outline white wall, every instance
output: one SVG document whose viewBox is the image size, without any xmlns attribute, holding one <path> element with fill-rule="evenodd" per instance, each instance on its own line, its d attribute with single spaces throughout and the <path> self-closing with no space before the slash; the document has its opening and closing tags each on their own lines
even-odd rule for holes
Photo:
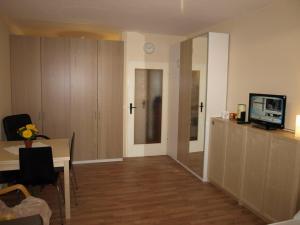
<svg viewBox="0 0 300 225">
<path fill-rule="evenodd" d="M 2 122 L 3 117 L 10 114 L 11 112 L 11 100 L 10 69 L 10 56 L 9 37 L 9 33 L 7 28 L 0 20 L 0 121 L 1 119 L 0 128 L 1 131 L 0 136 L 0 141 L 4 137 L 3 133 Z"/>
<path fill-rule="evenodd" d="M 167 78 L 173 75 L 173 71 L 172 66 L 175 66 L 171 62 L 171 57 L 170 52 L 174 45 L 178 44 L 184 37 L 165 35 L 145 33 L 131 32 L 124 32 L 123 35 L 123 39 L 125 43 L 125 80 L 128 81 L 129 76 L 132 70 L 130 68 L 133 64 L 140 65 L 150 66 L 157 65 L 162 65 L 167 67 L 168 71 L 171 71 L 167 74 Z M 124 149 L 128 148 L 127 147 L 127 125 L 128 103 L 127 99 L 128 89 L 128 82 L 126 82 L 124 89 L 124 130 Z M 145 54 L 143 47 L 146 42 L 152 42 L 155 46 L 155 52 L 152 54 Z M 162 88 L 167 92 L 164 92 L 167 102 L 169 101 L 168 94 L 168 79 L 166 79 L 166 85 Z M 168 128 L 168 115 L 166 115 L 166 120 L 163 125 L 165 130 L 169 129 Z M 166 140 L 162 140 L 165 144 L 163 151 L 160 151 L 160 153 L 164 152 L 165 155 L 167 152 Z M 168 111 L 166 108 L 165 110 L 166 114 Z M 126 155 L 126 151 L 125 149 L 124 155 Z M 163 111 L 164 114 L 164 108 Z M 167 139 L 167 137 L 164 138 Z"/>
<path fill-rule="evenodd" d="M 197 33 L 212 32 L 230 32 L 228 90 L 227 107 L 229 111 L 234 112 L 237 110 L 237 103 L 243 103 L 248 104 L 249 92 L 277 94 L 283 94 L 287 95 L 287 105 L 286 128 L 295 129 L 295 118 L 296 114 L 300 114 L 300 20 L 300 0 L 274 0 L 274 3 L 260 10 L 250 13 L 203 30 Z"/>
</svg>

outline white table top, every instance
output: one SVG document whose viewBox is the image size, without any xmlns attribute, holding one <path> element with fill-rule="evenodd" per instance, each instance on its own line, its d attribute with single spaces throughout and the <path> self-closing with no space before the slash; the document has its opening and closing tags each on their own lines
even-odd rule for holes
<svg viewBox="0 0 300 225">
<path fill-rule="evenodd" d="M 34 142 L 39 142 L 36 144 L 40 145 L 41 144 L 51 146 L 53 155 L 54 163 L 57 167 L 61 165 L 57 162 L 69 161 L 70 159 L 69 146 L 69 139 L 64 138 L 64 139 L 35 140 Z M 22 145 L 23 145 L 23 141 L 0 141 L 0 171 L 10 170 L 15 169 L 19 169 L 14 166 L 18 166 L 19 162 L 19 158 L 18 154 L 14 154 L 4 149 L 6 149 L 14 146 L 16 147 Z"/>
</svg>

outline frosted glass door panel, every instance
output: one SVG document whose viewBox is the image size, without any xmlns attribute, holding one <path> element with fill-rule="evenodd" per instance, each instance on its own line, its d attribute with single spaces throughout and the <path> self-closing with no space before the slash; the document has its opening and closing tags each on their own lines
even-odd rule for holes
<svg viewBox="0 0 300 225">
<path fill-rule="evenodd" d="M 199 139 L 198 138 L 198 129 L 199 111 L 199 92 L 200 76 L 200 72 L 199 70 L 197 71 L 192 71 L 192 81 L 191 100 L 191 116 L 190 135 L 190 139 L 191 141 Z"/>
<path fill-rule="evenodd" d="M 161 132 L 162 110 L 162 84 L 163 70 L 149 69 L 135 69 L 135 97 L 134 122 L 134 144 L 142 144 L 161 143 Z"/>
</svg>

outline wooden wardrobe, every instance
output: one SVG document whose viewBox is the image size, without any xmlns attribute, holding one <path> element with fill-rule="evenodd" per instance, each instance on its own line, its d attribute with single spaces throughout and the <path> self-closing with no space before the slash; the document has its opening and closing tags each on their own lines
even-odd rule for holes
<svg viewBox="0 0 300 225">
<path fill-rule="evenodd" d="M 88 39 L 64 38 L 48 38 L 17 36 L 11 36 L 11 62 L 12 108 L 14 114 L 25 113 L 29 114 L 42 133 L 52 138 L 69 138 L 75 131 L 75 160 L 84 161 L 121 158 L 123 154 L 123 67 L 124 47 L 123 42 L 113 41 L 103 41 Z"/>
<path fill-rule="evenodd" d="M 191 106 L 191 95 L 192 75 L 191 77 L 192 71 L 192 39 L 191 39 L 181 42 L 180 51 L 180 70 L 179 93 L 179 102 L 178 111 L 179 109 L 178 118 L 178 140 L 177 147 L 178 145 L 177 155 L 178 159 L 181 163 L 186 164 L 187 162 L 187 157 L 189 152 L 190 130 Z"/>
</svg>

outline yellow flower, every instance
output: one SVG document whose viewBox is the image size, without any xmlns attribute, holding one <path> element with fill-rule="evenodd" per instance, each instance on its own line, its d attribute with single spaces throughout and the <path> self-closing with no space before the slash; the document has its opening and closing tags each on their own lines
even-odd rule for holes
<svg viewBox="0 0 300 225">
<path fill-rule="evenodd" d="M 24 138 L 29 139 L 31 138 L 33 134 L 31 130 L 28 129 L 24 131 L 23 132 L 22 134 Z"/>
<path fill-rule="evenodd" d="M 31 130 L 37 132 L 38 132 L 38 131 L 35 125 L 33 124 L 27 124 L 26 127 L 26 129 Z"/>
<path fill-rule="evenodd" d="M 27 128 L 23 127 L 21 127 L 20 129 L 19 127 L 19 131 L 21 131 Z"/>
</svg>

